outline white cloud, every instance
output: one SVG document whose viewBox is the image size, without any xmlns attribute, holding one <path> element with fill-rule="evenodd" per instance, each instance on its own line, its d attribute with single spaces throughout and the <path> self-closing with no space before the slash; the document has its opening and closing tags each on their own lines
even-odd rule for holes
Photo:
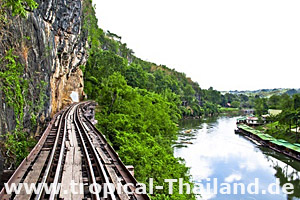
<svg viewBox="0 0 300 200">
<path fill-rule="evenodd" d="M 234 173 L 230 175 L 224 179 L 225 182 L 230 183 L 240 181 L 242 178 L 241 174 Z"/>
</svg>

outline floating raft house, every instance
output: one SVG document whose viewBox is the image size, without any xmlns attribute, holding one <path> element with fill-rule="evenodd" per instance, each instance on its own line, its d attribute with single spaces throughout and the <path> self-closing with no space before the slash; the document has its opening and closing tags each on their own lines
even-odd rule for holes
<svg viewBox="0 0 300 200">
<path fill-rule="evenodd" d="M 294 151 L 300 153 L 300 144 L 294 143 L 296 144 L 292 144 L 285 140 L 281 139 L 277 139 L 268 134 L 266 134 L 258 130 L 252 128 L 244 124 L 239 124 L 237 125 L 238 129 L 239 129 L 249 133 L 255 135 L 261 139 L 262 140 L 267 142 L 272 143 L 279 146 L 284 147 L 286 148 Z"/>
</svg>

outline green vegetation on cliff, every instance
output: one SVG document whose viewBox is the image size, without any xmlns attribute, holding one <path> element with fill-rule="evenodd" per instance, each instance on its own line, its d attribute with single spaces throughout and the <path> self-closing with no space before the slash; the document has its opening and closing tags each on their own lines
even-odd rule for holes
<svg viewBox="0 0 300 200">
<path fill-rule="evenodd" d="M 37 122 L 37 114 L 43 109 L 46 98 L 45 90 L 46 84 L 43 80 L 36 86 L 39 93 L 38 98 L 33 98 L 29 88 L 29 84 L 33 79 L 24 76 L 26 68 L 21 63 L 21 52 L 16 48 L 25 44 L 31 39 L 27 37 L 15 39 L 15 37 L 9 30 L 13 17 L 7 17 L 11 14 L 16 18 L 20 16 L 25 18 L 29 9 L 33 9 L 37 7 L 37 3 L 33 0 L 22 0 L 18 1 L 8 0 L 0 1 L 0 37 L 1 41 L 0 45 L 1 49 L 0 62 L 0 92 L 3 102 L 3 110 L 12 110 L 13 120 L 15 125 L 9 128 L 12 129 L 1 134 L 1 150 L 6 156 L 6 165 L 17 167 L 20 162 L 27 156 L 31 148 L 35 145 L 36 141 L 33 137 L 33 132 L 36 128 Z M 24 118 L 26 114 L 30 117 L 30 122 L 25 122 Z M 11 38 L 12 42 L 7 42 L 7 38 Z"/>
<path fill-rule="evenodd" d="M 30 109 L 31 121 L 31 125 L 35 127 L 36 121 L 36 113 L 38 113 L 40 108 L 43 104 L 46 97 L 43 89 L 46 83 L 41 82 L 40 91 L 40 95 L 39 99 L 35 102 L 27 101 L 29 95 L 28 92 L 28 81 L 22 77 L 24 68 L 18 61 L 18 56 L 13 54 L 13 48 L 6 53 L 6 54 L 0 61 L 1 68 L 0 69 L 0 89 L 3 93 L 5 97 L 5 101 L 8 107 L 13 108 L 15 121 L 16 121 L 16 126 L 12 132 L 3 135 L 4 139 L 4 148 L 5 153 L 8 157 L 7 164 L 14 164 L 17 166 L 28 154 L 31 148 L 35 145 L 35 141 L 33 137 L 29 133 L 24 131 L 24 111 L 26 107 Z"/>
<path fill-rule="evenodd" d="M 86 90 L 89 91 L 90 87 L 94 87 L 96 79 L 101 82 L 100 77 L 107 76 L 113 72 L 118 71 L 125 77 L 127 84 L 133 87 L 136 87 L 160 94 L 166 93 L 166 91 L 171 92 L 179 98 L 180 102 L 178 108 L 183 116 L 192 116 L 192 117 L 217 114 L 219 111 L 219 105 L 226 105 L 221 93 L 211 88 L 207 90 L 201 89 L 198 84 L 199 83 L 194 82 L 183 73 L 178 72 L 163 65 L 158 65 L 141 59 L 135 56 L 133 50 L 127 47 L 127 44 L 121 42 L 121 37 L 109 31 L 105 32 L 97 26 L 98 19 L 95 16 L 95 11 L 90 1 L 85 1 L 84 12 L 84 34 L 88 35 L 90 48 L 88 64 L 86 68 L 85 81 Z M 115 66 L 112 66 L 110 59 L 117 62 Z M 101 74 L 95 75 L 97 67 L 97 65 Z M 102 56 L 106 58 L 102 60 L 98 59 Z"/>
<path fill-rule="evenodd" d="M 1 8 L 7 9 L 11 11 L 13 16 L 18 15 L 23 16 L 21 17 L 26 17 L 27 11 L 28 9 L 32 10 L 36 8 L 39 5 L 33 0 L 3 0 L 0 4 L 1 4 Z"/>
<path fill-rule="evenodd" d="M 17 159 L 11 162 L 17 164 L 21 162 L 23 158 L 27 156 L 29 149 L 34 143 L 33 138 L 28 138 L 27 134 L 23 130 L 23 122 L 25 102 L 25 97 L 27 96 L 28 86 L 27 81 L 22 78 L 23 68 L 21 64 L 16 60 L 18 58 L 13 53 L 13 49 L 10 49 L 4 57 L 0 59 L 0 65 L 2 66 L 0 70 L 0 90 L 4 93 L 6 100 L 7 106 L 13 108 L 15 118 L 16 122 L 16 126 L 14 131 L 5 135 L 5 142 L 6 154 L 13 158 Z"/>
<path fill-rule="evenodd" d="M 148 184 L 149 178 L 153 178 L 155 184 L 164 185 L 164 190 L 155 192 L 151 197 L 153 199 L 176 199 L 180 200 L 189 199 L 194 199 L 194 195 L 180 195 L 176 189 L 172 195 L 168 193 L 164 179 L 174 179 L 183 178 L 185 182 L 189 182 L 188 168 L 178 159 L 173 156 L 172 144 L 177 138 L 177 129 L 176 124 L 180 118 L 182 113 L 182 97 L 191 101 L 195 99 L 195 92 L 184 75 L 173 71 L 166 71 L 166 68 L 149 63 L 135 57 L 132 50 L 128 49 L 125 44 L 118 41 L 120 37 L 115 34 L 109 32 L 105 33 L 97 27 L 97 22 L 91 2 L 86 1 L 84 9 L 86 13 L 84 23 L 84 33 L 88 35 L 90 47 L 88 62 L 84 68 L 85 91 L 89 98 L 96 100 L 99 105 L 97 109 L 96 118 L 98 121 L 97 127 L 105 134 L 113 146 L 118 152 L 121 158 L 126 165 L 134 165 L 135 169 L 135 176 L 138 181 Z"/>
</svg>

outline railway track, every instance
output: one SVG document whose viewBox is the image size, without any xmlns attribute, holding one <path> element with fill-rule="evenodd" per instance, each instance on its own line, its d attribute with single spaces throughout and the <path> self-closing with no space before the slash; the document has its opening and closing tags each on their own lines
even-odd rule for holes
<svg viewBox="0 0 300 200">
<path fill-rule="evenodd" d="M 37 144 L 28 156 L 21 164 L 7 183 L 9 185 L 23 183 L 32 184 L 36 187 L 36 192 L 27 193 L 23 186 L 19 192 L 8 193 L 4 187 L 0 194 L 0 199 L 18 199 L 27 200 L 32 199 L 36 200 L 45 199 L 91 199 L 100 200 L 104 199 L 113 200 L 139 200 L 150 199 L 147 194 L 136 194 L 137 181 L 128 170 L 112 147 L 108 143 L 105 138 L 83 114 L 93 102 L 84 102 L 71 105 L 55 115 L 44 133 Z"/>
</svg>

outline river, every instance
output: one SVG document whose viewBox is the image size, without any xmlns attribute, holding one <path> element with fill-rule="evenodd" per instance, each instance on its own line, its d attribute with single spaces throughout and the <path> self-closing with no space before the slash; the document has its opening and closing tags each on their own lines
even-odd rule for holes
<svg viewBox="0 0 300 200">
<path fill-rule="evenodd" d="M 180 157 L 184 159 L 187 166 L 190 167 L 190 173 L 192 176 L 192 181 L 196 184 L 202 183 L 206 189 L 210 186 L 212 190 L 208 191 L 201 190 L 201 195 L 196 198 L 201 199 L 236 200 L 284 200 L 288 199 L 295 200 L 300 200 L 300 162 L 290 158 L 284 155 L 271 150 L 265 147 L 259 146 L 240 135 L 236 135 L 233 130 L 236 129 L 236 117 L 230 117 L 222 116 L 222 117 L 199 120 L 182 120 L 180 126 L 179 143 L 183 144 L 174 148 L 174 153 L 176 157 Z M 284 193 L 282 186 L 286 183 L 291 183 L 294 188 L 294 193 L 288 195 Z M 235 183 L 240 183 L 245 184 L 245 195 L 240 187 L 236 187 L 239 189 L 234 193 L 233 188 Z M 257 177 L 259 182 L 258 187 L 259 194 L 252 194 L 255 190 L 254 182 Z M 213 192 L 214 185 L 216 185 L 217 191 L 219 192 Z M 189 133 L 185 133 L 187 129 L 192 131 Z M 227 190 L 230 185 L 231 191 Z M 249 185 L 250 191 L 246 190 Z M 279 181 L 276 187 L 276 180 Z M 214 184 L 214 179 L 218 181 Z M 221 188 L 224 189 L 221 194 Z"/>
</svg>

